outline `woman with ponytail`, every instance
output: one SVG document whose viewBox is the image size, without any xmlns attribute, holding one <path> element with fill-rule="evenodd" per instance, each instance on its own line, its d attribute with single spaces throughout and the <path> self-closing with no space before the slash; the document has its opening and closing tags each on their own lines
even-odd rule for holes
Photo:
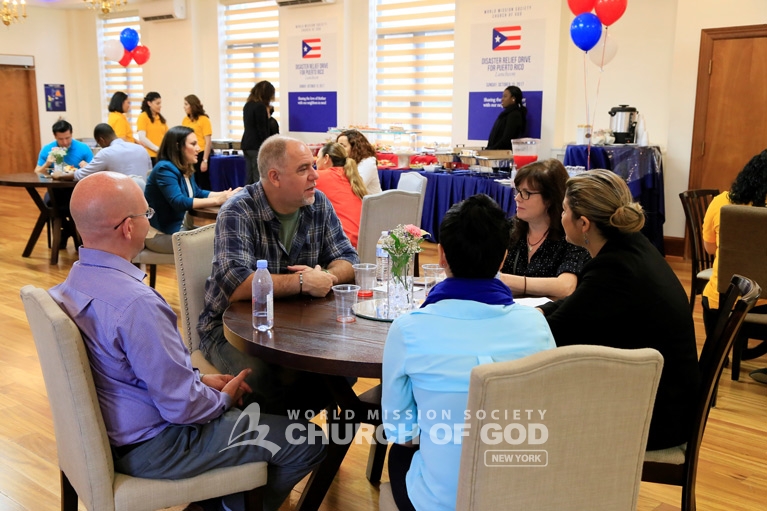
<svg viewBox="0 0 767 511">
<path fill-rule="evenodd" d="M 568 180 L 563 207 L 562 222 L 568 242 L 587 248 L 592 259 L 583 266 L 576 289 L 569 297 L 543 305 L 541 309 L 546 317 L 558 346 L 578 344 L 602 345 L 625 349 L 654 348 L 663 355 L 664 364 L 655 402 L 647 446 L 648 450 L 664 449 L 682 444 L 688 439 L 700 379 L 694 328 L 687 295 L 679 280 L 661 254 L 640 232 L 645 220 L 641 206 L 634 202 L 625 181 L 613 172 L 599 169 L 583 173 Z"/>
<path fill-rule="evenodd" d="M 165 119 L 160 112 L 162 104 L 162 100 L 159 93 L 155 92 L 149 92 L 145 97 L 142 102 L 141 108 L 142 112 L 139 116 L 137 122 L 137 134 L 139 143 L 145 147 L 152 161 L 153 166 L 157 163 L 157 154 L 166 132 L 169 130 Z"/>
<path fill-rule="evenodd" d="M 317 158 L 317 167 L 319 178 L 316 182 L 316 188 L 324 193 L 332 204 L 346 234 L 352 244 L 356 249 L 357 245 L 362 205 L 362 198 L 369 193 L 364 182 L 358 171 L 356 162 L 348 156 L 343 146 L 335 142 L 328 142 L 319 150 Z"/>
</svg>

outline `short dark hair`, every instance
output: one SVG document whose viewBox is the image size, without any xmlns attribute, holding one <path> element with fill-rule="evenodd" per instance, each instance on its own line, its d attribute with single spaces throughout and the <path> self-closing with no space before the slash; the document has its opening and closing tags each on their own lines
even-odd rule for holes
<svg viewBox="0 0 767 511">
<path fill-rule="evenodd" d="M 730 201 L 735 204 L 751 204 L 757 207 L 764 207 L 767 196 L 767 150 L 765 150 L 751 158 L 738 175 L 732 184 L 729 194 Z"/>
<path fill-rule="evenodd" d="M 67 120 L 60 119 L 53 124 L 52 129 L 53 134 L 58 133 L 72 132 L 73 130 L 72 126 Z"/>
<path fill-rule="evenodd" d="M 128 96 L 125 92 L 119 91 L 114 93 L 109 103 L 108 108 L 108 112 L 116 112 L 123 113 L 123 104 L 126 99 L 128 99 Z"/>
<path fill-rule="evenodd" d="M 95 126 L 93 134 L 95 140 L 115 138 L 116 135 L 112 127 L 108 124 L 104 123 L 100 123 Z"/>
<path fill-rule="evenodd" d="M 167 131 L 164 136 L 158 151 L 157 158 L 158 162 L 162 160 L 166 160 L 172 163 L 186 176 L 191 175 L 194 171 L 194 165 L 185 161 L 183 151 L 188 136 L 194 133 L 193 129 L 183 126 L 174 126 Z"/>
<path fill-rule="evenodd" d="M 444 217 L 439 229 L 439 240 L 453 276 L 460 278 L 493 278 L 497 273 L 505 257 L 510 235 L 509 222 L 505 213 L 492 198 L 484 194 L 477 194 L 451 207 Z"/>
</svg>

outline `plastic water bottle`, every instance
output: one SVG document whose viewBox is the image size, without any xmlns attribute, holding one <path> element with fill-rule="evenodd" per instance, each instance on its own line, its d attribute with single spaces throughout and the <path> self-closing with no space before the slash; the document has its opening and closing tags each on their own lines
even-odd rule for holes
<svg viewBox="0 0 767 511">
<path fill-rule="evenodd" d="M 388 262 L 389 254 L 384 250 L 383 245 L 384 241 L 388 236 L 388 231 L 382 231 L 381 236 L 378 241 L 376 247 L 376 265 L 377 263 L 376 276 L 377 280 L 384 283 L 388 281 Z"/>
<path fill-rule="evenodd" d="M 257 270 L 253 276 L 252 285 L 252 313 L 253 315 L 252 324 L 254 328 L 260 331 L 266 331 L 272 328 L 274 323 L 273 294 L 273 282 L 267 267 L 267 260 L 257 260 Z"/>
</svg>

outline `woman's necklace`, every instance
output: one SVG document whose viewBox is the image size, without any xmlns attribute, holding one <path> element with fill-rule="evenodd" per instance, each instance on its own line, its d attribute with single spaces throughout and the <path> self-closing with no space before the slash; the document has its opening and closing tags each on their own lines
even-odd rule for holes
<svg viewBox="0 0 767 511">
<path fill-rule="evenodd" d="M 549 229 L 547 229 L 543 234 L 539 240 L 537 242 L 533 243 L 530 242 L 530 236 L 528 232 L 527 241 L 527 247 L 529 252 L 533 250 L 533 248 L 540 244 L 546 237 L 549 231 Z"/>
</svg>

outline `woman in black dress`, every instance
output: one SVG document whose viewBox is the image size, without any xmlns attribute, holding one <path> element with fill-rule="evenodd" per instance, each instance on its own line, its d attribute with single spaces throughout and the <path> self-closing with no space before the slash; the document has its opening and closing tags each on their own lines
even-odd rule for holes
<svg viewBox="0 0 767 511">
<path fill-rule="evenodd" d="M 575 291 L 567 298 L 541 306 L 558 346 L 579 344 L 600 345 L 624 349 L 652 348 L 658 350 L 665 359 L 655 401 L 647 445 L 648 450 L 666 449 L 684 443 L 689 436 L 700 379 L 694 327 L 687 295 L 679 280 L 661 254 L 640 231 L 645 220 L 641 205 L 635 203 L 623 178 L 608 170 L 596 169 L 568 179 L 562 222 L 568 241 L 587 249 L 592 258 L 582 268 Z"/>
<path fill-rule="evenodd" d="M 584 263 L 590 259 L 587 251 L 566 241 L 561 221 L 562 208 L 568 175 L 562 163 L 554 158 L 529 164 L 520 169 L 515 177 L 517 213 L 512 220 L 511 243 L 499 278 L 511 288 L 514 295 L 542 296 L 562 298 L 571 294 L 577 284 L 577 277 Z"/>
<path fill-rule="evenodd" d="M 521 89 L 515 86 L 509 86 L 504 90 L 502 98 L 501 104 L 504 109 L 499 115 L 492 128 L 488 138 L 487 149 L 493 150 L 512 149 L 511 140 L 524 137 L 526 127 L 526 120 L 527 110 L 523 103 L 523 95 Z"/>
<path fill-rule="evenodd" d="M 248 163 L 247 176 L 247 184 L 251 184 L 260 180 L 257 161 L 259 149 L 265 140 L 271 135 L 270 128 L 270 107 L 275 98 L 275 88 L 269 81 L 260 81 L 251 90 L 247 101 L 243 109 L 244 132 L 241 141 L 241 147 Z"/>
</svg>

